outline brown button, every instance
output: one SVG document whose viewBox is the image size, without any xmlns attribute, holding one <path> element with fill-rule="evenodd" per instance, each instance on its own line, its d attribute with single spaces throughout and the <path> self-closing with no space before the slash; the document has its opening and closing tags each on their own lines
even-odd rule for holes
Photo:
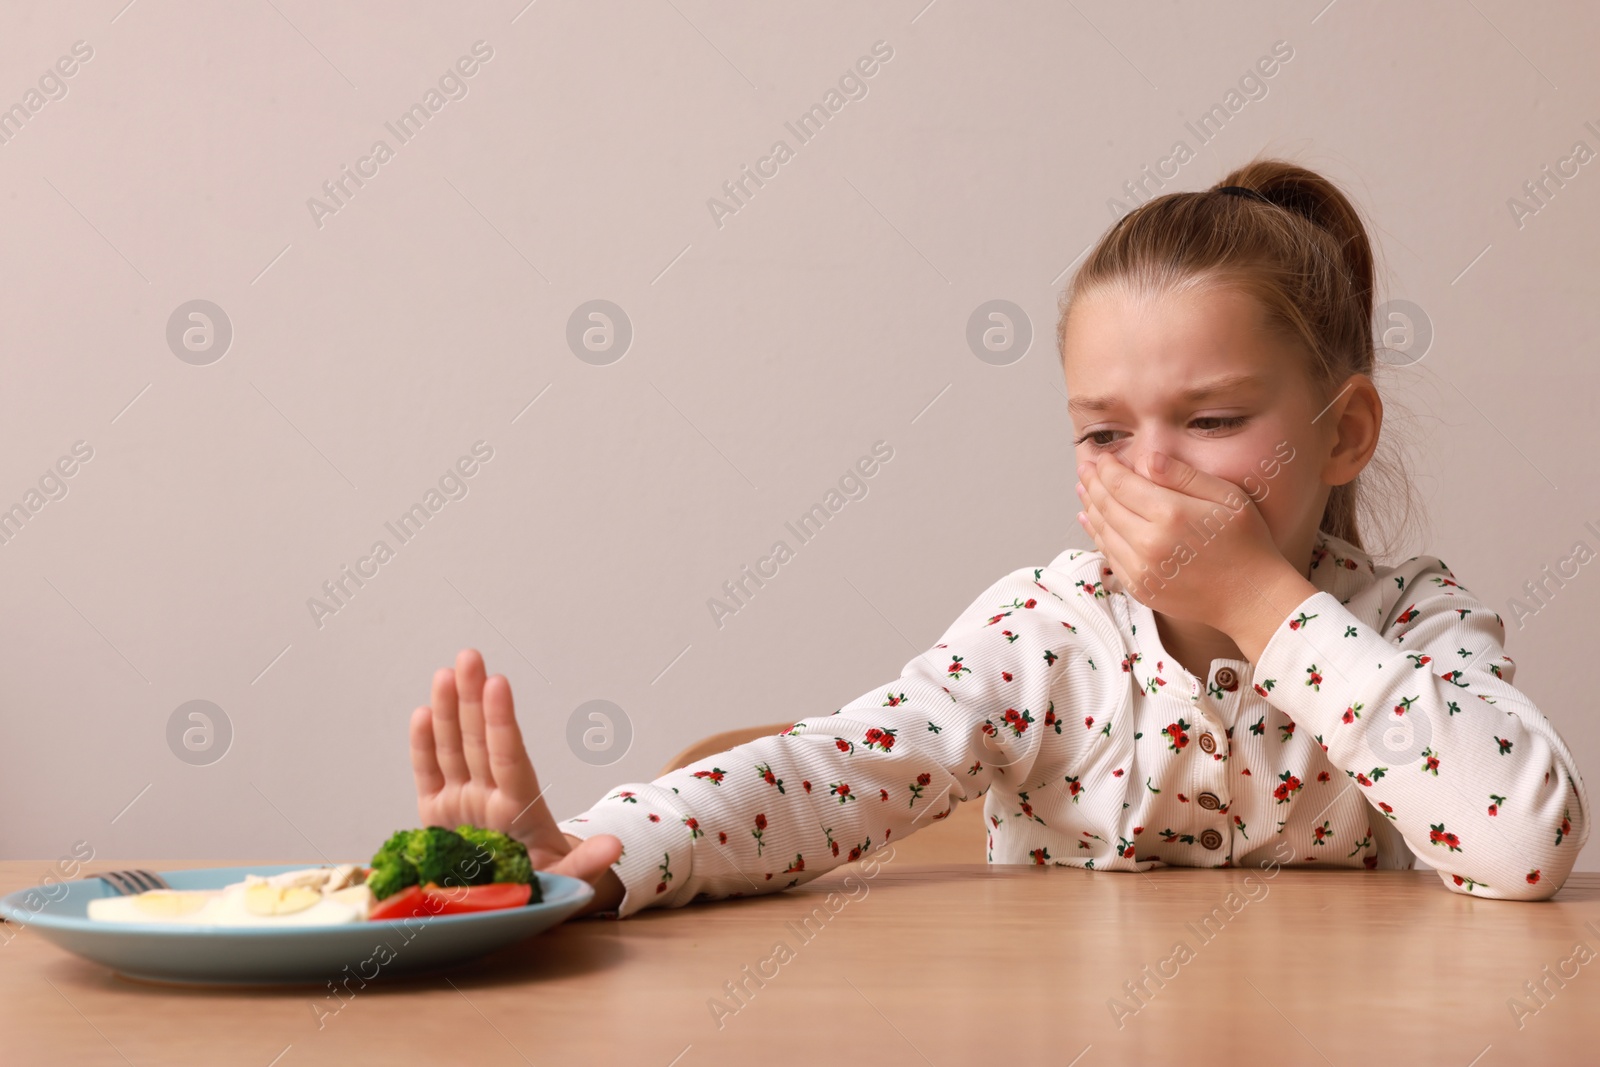
<svg viewBox="0 0 1600 1067">
<path fill-rule="evenodd" d="M 1201 735 L 1198 741 L 1199 747 L 1206 753 L 1210 754 L 1215 752 L 1216 744 L 1214 736 L 1208 732 Z"/>
<path fill-rule="evenodd" d="M 1200 807 L 1207 810 L 1217 810 L 1220 806 L 1219 798 L 1215 794 L 1208 792 L 1203 792 L 1198 795 L 1197 800 Z"/>
<path fill-rule="evenodd" d="M 1230 692 L 1235 691 L 1238 687 L 1238 676 L 1231 668 L 1223 667 L 1218 670 L 1215 679 L 1217 684 L 1223 689 Z"/>
<path fill-rule="evenodd" d="M 1199 841 L 1203 846 L 1209 850 L 1215 850 L 1220 848 L 1223 842 L 1222 834 L 1214 829 L 1206 829 L 1199 837 Z"/>
</svg>

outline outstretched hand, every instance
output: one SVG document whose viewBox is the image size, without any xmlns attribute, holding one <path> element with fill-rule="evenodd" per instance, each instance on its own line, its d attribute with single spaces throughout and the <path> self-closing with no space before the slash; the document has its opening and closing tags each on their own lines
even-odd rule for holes
<svg viewBox="0 0 1600 1067">
<path fill-rule="evenodd" d="M 503 832 L 527 845 L 532 868 L 581 879 L 597 887 L 596 898 L 582 914 L 615 906 L 622 888 L 611 865 L 619 858 L 623 846 L 615 835 L 599 834 L 581 840 L 563 833 L 550 813 L 517 724 L 509 681 L 501 674 L 486 679 L 484 663 L 476 649 L 461 649 L 454 669 L 440 668 L 432 678 L 432 705 L 415 708 L 410 723 L 411 758 L 422 825 L 454 826 L 470 824 Z"/>
</svg>

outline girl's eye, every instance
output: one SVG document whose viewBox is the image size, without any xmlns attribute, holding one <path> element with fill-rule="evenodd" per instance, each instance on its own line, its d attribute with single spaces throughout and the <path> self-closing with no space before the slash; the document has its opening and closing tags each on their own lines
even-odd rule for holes
<svg viewBox="0 0 1600 1067">
<path fill-rule="evenodd" d="M 1091 431 L 1085 434 L 1074 441 L 1074 445 L 1081 444 L 1087 441 L 1095 448 L 1099 449 L 1109 447 L 1111 441 L 1103 441 L 1099 439 L 1102 435 L 1114 434 L 1117 431 L 1103 430 Z"/>
<path fill-rule="evenodd" d="M 1220 424 L 1211 431 L 1232 428 L 1242 425 L 1247 421 L 1246 417 L 1239 416 L 1231 417 L 1203 417 L 1193 421 L 1198 422 L 1208 422 Z"/>
<path fill-rule="evenodd" d="M 1223 430 L 1236 428 L 1249 420 L 1244 416 L 1231 416 L 1229 417 L 1203 417 L 1192 420 L 1196 423 L 1213 423 L 1218 425 L 1208 428 L 1199 428 L 1199 432 L 1209 435 L 1214 435 Z M 1088 432 L 1075 440 L 1074 445 L 1088 442 L 1094 449 L 1104 449 L 1110 447 L 1113 443 L 1110 439 L 1102 440 L 1103 436 L 1121 432 L 1112 430 L 1097 430 Z"/>
</svg>

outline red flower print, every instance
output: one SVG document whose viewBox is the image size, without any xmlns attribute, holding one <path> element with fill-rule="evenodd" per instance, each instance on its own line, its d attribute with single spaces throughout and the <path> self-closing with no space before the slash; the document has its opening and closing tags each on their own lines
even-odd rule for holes
<svg viewBox="0 0 1600 1067">
<path fill-rule="evenodd" d="M 665 892 L 667 887 L 665 882 L 660 882 L 656 888 L 656 893 L 660 894 L 661 893 Z"/>
<path fill-rule="evenodd" d="M 1007 671 L 1002 671 L 1002 679 L 1007 682 L 1013 681 L 1013 677 L 1011 673 Z"/>
<path fill-rule="evenodd" d="M 1185 794 L 1181 793 L 1177 793 L 1177 799 L 1181 802 L 1188 803 L 1188 799 Z"/>
<path fill-rule="evenodd" d="M 1437 845 L 1445 845 L 1450 852 L 1457 852 L 1462 851 L 1459 845 L 1459 837 L 1453 833 L 1446 832 L 1443 823 L 1439 824 L 1430 824 L 1430 843 Z"/>
<path fill-rule="evenodd" d="M 1327 771 L 1323 771 L 1318 774 L 1317 780 L 1320 782 L 1326 782 L 1330 780 L 1330 776 Z"/>
<path fill-rule="evenodd" d="M 1571 824 L 1567 812 L 1564 811 L 1560 825 L 1556 833 L 1555 840 L 1556 845 L 1560 844 L 1564 836 L 1570 834 L 1571 828 Z"/>
<path fill-rule="evenodd" d="M 1136 835 L 1140 834 L 1144 828 L 1143 826 L 1137 826 L 1133 828 L 1132 834 Z"/>
<path fill-rule="evenodd" d="M 1030 851 L 1030 855 L 1036 865 L 1044 865 L 1050 858 L 1047 848 L 1038 848 Z"/>
<path fill-rule="evenodd" d="M 880 788 L 880 801 L 888 801 L 888 793 L 886 789 Z"/>
<path fill-rule="evenodd" d="M 836 746 L 840 751 L 849 752 L 850 750 L 850 743 L 842 739 L 836 738 Z"/>
<path fill-rule="evenodd" d="M 1078 801 L 1082 788 L 1081 784 L 1076 776 L 1066 776 L 1065 781 L 1068 786 L 1070 795 L 1074 803 Z"/>
<path fill-rule="evenodd" d="M 851 792 L 851 787 L 846 783 L 833 783 L 830 788 L 830 793 L 837 796 L 841 804 L 856 799 Z"/>
<path fill-rule="evenodd" d="M 1279 803 L 1286 803 L 1297 792 L 1303 787 L 1299 778 L 1295 776 L 1288 770 L 1279 775 L 1281 783 L 1274 791 L 1274 796 Z"/>
<path fill-rule="evenodd" d="M 1084 723 L 1086 729 L 1092 728 L 1094 723 L 1094 718 L 1091 716 L 1085 716 Z"/>
<path fill-rule="evenodd" d="M 1189 740 L 1187 732 L 1189 725 L 1181 716 L 1178 721 L 1163 728 L 1162 733 L 1167 735 L 1169 748 L 1172 751 L 1177 752 L 1188 744 Z"/>
<path fill-rule="evenodd" d="M 1540 869 L 1535 869 L 1530 871 L 1526 877 L 1527 884 L 1537 884 L 1541 877 L 1541 873 Z"/>
<path fill-rule="evenodd" d="M 1023 605 L 1024 608 L 1028 608 L 1030 609 L 1035 607 L 1037 602 L 1035 599 L 1029 598 Z"/>
<path fill-rule="evenodd" d="M 781 795 L 786 793 L 781 779 L 777 778 L 768 764 L 763 763 L 756 766 L 757 773 L 767 784 L 775 786 Z"/>
<path fill-rule="evenodd" d="M 649 813 L 648 816 L 649 821 L 659 823 L 660 819 L 659 815 L 655 813 Z"/>
<path fill-rule="evenodd" d="M 718 836 L 719 838 L 719 843 L 723 844 L 727 844 L 727 836 L 725 832 L 719 832 Z"/>
<path fill-rule="evenodd" d="M 877 748 L 884 752 L 890 751 L 895 743 L 896 729 L 869 728 L 864 736 L 865 744 L 870 748 Z"/>
<path fill-rule="evenodd" d="M 811 783 L 807 780 L 802 780 L 802 787 L 808 795 L 811 791 Z"/>
<path fill-rule="evenodd" d="M 1113 769 L 1112 776 L 1119 778 L 1123 776 L 1125 772 L 1122 768 Z"/>
<path fill-rule="evenodd" d="M 764 814 L 758 813 L 755 817 L 755 824 L 758 829 L 765 829 L 767 825 L 767 820 Z"/>
</svg>

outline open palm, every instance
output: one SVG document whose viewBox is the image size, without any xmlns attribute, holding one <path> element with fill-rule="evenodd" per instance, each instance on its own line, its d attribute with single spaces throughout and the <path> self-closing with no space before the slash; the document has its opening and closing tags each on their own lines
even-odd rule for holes
<svg viewBox="0 0 1600 1067">
<path fill-rule="evenodd" d="M 502 675 L 486 678 L 482 656 L 474 649 L 462 649 L 453 668 L 440 668 L 432 678 L 432 705 L 415 708 L 410 723 L 411 757 L 422 824 L 453 828 L 464 823 L 501 831 L 526 844 L 533 868 L 584 879 L 592 884 L 611 873 L 610 866 L 620 856 L 621 843 L 614 835 L 597 834 L 576 845 L 559 829 L 547 806 L 517 724 L 509 681 Z"/>
</svg>

